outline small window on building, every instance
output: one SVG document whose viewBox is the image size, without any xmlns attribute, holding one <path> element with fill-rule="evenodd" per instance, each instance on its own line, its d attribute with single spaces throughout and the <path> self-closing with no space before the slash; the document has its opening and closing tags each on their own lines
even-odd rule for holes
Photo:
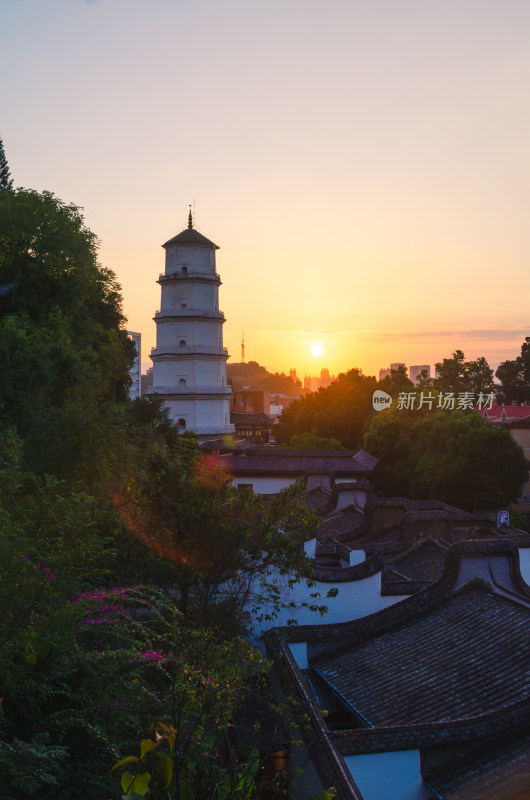
<svg viewBox="0 0 530 800">
<path fill-rule="evenodd" d="M 186 426 L 186 420 L 183 418 L 179 418 L 177 421 L 177 426 L 185 428 Z"/>
<path fill-rule="evenodd" d="M 183 274 L 187 274 L 188 271 L 187 266 L 183 266 L 182 268 L 182 272 Z"/>
<path fill-rule="evenodd" d="M 181 309 L 187 309 L 187 305 L 186 303 L 182 303 L 181 305 Z"/>
<path fill-rule="evenodd" d="M 182 340 L 179 341 L 179 347 L 181 348 L 185 348 L 186 346 L 186 341 L 182 339 Z"/>
<path fill-rule="evenodd" d="M 184 378 L 180 378 L 178 383 L 179 387 L 187 386 L 186 385 L 186 379 Z"/>
<path fill-rule="evenodd" d="M 530 496 L 529 494 L 525 494 L 524 496 L 523 494 L 523 504 L 530 504 Z"/>
</svg>

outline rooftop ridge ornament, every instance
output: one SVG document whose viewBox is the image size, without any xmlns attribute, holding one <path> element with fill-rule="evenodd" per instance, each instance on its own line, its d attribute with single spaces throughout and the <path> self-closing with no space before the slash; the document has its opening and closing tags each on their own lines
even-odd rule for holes
<svg viewBox="0 0 530 800">
<path fill-rule="evenodd" d="M 192 229 L 193 227 L 193 221 L 192 217 L 191 204 L 189 206 L 188 224 L 188 229 Z"/>
</svg>

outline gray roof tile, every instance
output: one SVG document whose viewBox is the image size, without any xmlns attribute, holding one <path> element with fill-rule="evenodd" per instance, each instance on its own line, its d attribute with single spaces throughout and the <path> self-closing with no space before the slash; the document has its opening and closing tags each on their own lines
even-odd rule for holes
<svg viewBox="0 0 530 800">
<path fill-rule="evenodd" d="M 436 722 L 464 717 L 469 718 L 525 697 L 530 690 L 530 608 L 523 603 L 509 600 L 472 581 L 428 614 L 329 658 L 315 659 L 314 665 L 320 674 L 374 725 L 389 725 Z"/>
</svg>

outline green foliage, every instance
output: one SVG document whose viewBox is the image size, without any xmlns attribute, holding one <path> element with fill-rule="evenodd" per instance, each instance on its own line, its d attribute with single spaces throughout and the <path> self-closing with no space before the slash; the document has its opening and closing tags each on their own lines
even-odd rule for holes
<svg viewBox="0 0 530 800">
<path fill-rule="evenodd" d="M 373 377 L 363 376 L 356 369 L 340 375 L 332 385 L 294 403 L 282 413 L 279 424 L 275 428 L 275 439 L 284 446 L 291 441 L 300 441 L 291 437 L 303 436 L 310 442 L 312 436 L 337 439 L 344 447 L 355 448 L 362 446 L 364 432 L 372 424 L 374 417 L 372 398 L 375 388 L 384 391 L 396 400 L 401 392 L 410 393 L 415 387 L 408 377 L 405 367 L 400 367 L 378 382 Z M 433 388 L 443 392 L 470 392 L 478 396 L 479 391 L 485 394 L 494 391 L 492 371 L 484 358 L 479 358 L 473 361 L 465 361 L 464 353 L 458 349 L 451 357 L 436 365 L 441 376 L 431 380 L 424 374 L 419 381 L 419 388 Z"/>
<path fill-rule="evenodd" d="M 190 628 L 182 614 L 160 594 L 152 593 L 151 600 L 145 594 L 142 601 L 152 612 L 144 626 L 150 635 L 150 650 L 144 654 L 151 667 L 148 693 L 154 704 L 158 703 L 160 718 L 167 721 L 156 724 L 153 738 L 142 739 L 140 746 L 140 756 L 127 756 L 114 765 L 112 771 L 124 769 L 120 782 L 126 795 L 134 793 L 155 798 L 167 798 L 165 791 L 169 788 L 171 797 L 214 797 L 220 783 L 232 788 L 245 782 L 237 769 L 234 774 L 235 784 L 226 771 L 226 735 L 234 715 L 245 699 L 253 682 L 263 678 L 267 669 L 258 652 L 242 639 L 222 640 L 211 630 Z M 248 796 L 235 792 L 234 797 Z"/>
<path fill-rule="evenodd" d="M 358 370 L 353 370 L 341 375 L 328 387 L 321 389 L 294 403 L 282 413 L 279 424 L 275 428 L 275 439 L 283 444 L 289 441 L 291 436 L 313 431 L 319 436 L 326 438 L 335 438 L 348 448 L 360 447 L 364 427 L 372 413 L 372 395 L 377 386 L 376 378 L 361 376 Z"/>
<path fill-rule="evenodd" d="M 250 492 L 238 493 L 229 486 L 230 477 L 214 457 L 204 457 L 191 437 L 181 436 L 169 447 L 157 440 L 143 446 L 141 465 L 136 461 L 123 462 L 122 471 L 114 493 L 114 502 L 129 530 L 155 554 L 171 564 L 171 584 L 178 587 L 180 608 L 184 613 L 193 615 L 200 625 L 214 616 L 229 636 L 243 624 L 243 612 L 248 600 L 249 585 L 255 577 L 275 568 L 300 574 L 309 574 L 309 564 L 299 546 L 317 521 L 300 500 L 301 485 L 290 487 L 265 504 L 261 496 Z"/>
<path fill-rule="evenodd" d="M 85 227 L 80 210 L 46 193 L 0 190 L 0 283 L 11 283 L 14 291 L 0 297 L 0 549 L 0 765 L 3 797 L 18 800 L 35 794 L 41 800 L 72 800 L 86 796 L 116 800 L 121 796 L 166 796 L 178 786 L 179 797 L 251 797 L 257 760 L 250 751 L 235 756 L 229 741 L 231 726 L 250 690 L 264 679 L 266 668 L 258 654 L 237 635 L 244 630 L 253 577 L 275 570 L 295 578 L 310 571 L 299 545 L 315 520 L 300 502 L 300 486 L 292 487 L 266 506 L 256 494 L 237 495 L 229 486 L 229 477 L 220 464 L 203 456 L 192 433 L 179 434 L 158 397 L 128 401 L 128 369 L 134 351 L 122 327 L 121 299 L 113 274 L 96 264 L 97 239 Z M 140 754 L 121 761 L 118 781 L 110 769 L 120 756 L 139 749 Z M 165 752 L 155 733 L 165 730 Z"/>
<path fill-rule="evenodd" d="M 340 441 L 332 437 L 322 437 L 317 435 L 316 430 L 310 432 L 306 432 L 299 434 L 293 434 L 286 445 L 285 443 L 283 447 L 295 449 L 344 449 Z"/>
<path fill-rule="evenodd" d="M 0 137 L 0 190 L 11 190 L 13 187 L 13 182 L 10 175 L 10 172 L 6 156 L 2 139 Z"/>
<path fill-rule="evenodd" d="M 265 368 L 254 361 L 250 361 L 246 363 L 227 363 L 227 377 L 233 388 L 234 392 L 242 390 L 245 387 L 250 387 L 251 390 L 257 391 L 261 390 L 276 393 L 281 393 L 289 395 L 299 395 L 301 387 L 301 381 L 294 382 L 291 377 L 283 373 L 270 373 Z"/>
<path fill-rule="evenodd" d="M 492 508 L 499 509 L 518 498 L 522 484 L 527 480 L 528 466 L 522 450 L 514 441 L 508 431 L 494 428 L 475 412 L 409 412 L 401 410 L 389 410 L 375 417 L 365 435 L 363 446 L 380 460 L 374 473 L 375 487 L 383 495 L 422 499 L 434 497 L 468 511 L 481 511 Z"/>
<path fill-rule="evenodd" d="M 414 385 L 407 375 L 406 367 L 401 366 L 396 369 L 392 369 L 389 375 L 378 381 L 377 388 L 388 393 L 393 397 L 397 397 L 400 392 L 410 392 L 414 387 Z"/>
<path fill-rule="evenodd" d="M 527 403 L 530 399 L 530 337 L 526 337 L 521 347 L 521 354 L 514 359 L 505 361 L 498 368 L 495 374 L 502 384 L 499 400 L 507 404 L 516 403 Z"/>
<path fill-rule="evenodd" d="M 439 375 L 432 383 L 434 388 L 444 392 L 471 392 L 475 394 L 481 393 L 486 394 L 494 391 L 493 371 L 489 366 L 485 358 L 481 357 L 473 361 L 465 361 L 464 351 L 456 350 L 451 357 L 443 360 L 435 365 Z"/>
<path fill-rule="evenodd" d="M 102 428 L 102 406 L 127 399 L 128 371 L 133 355 L 132 346 L 121 326 L 123 321 L 119 288 L 112 273 L 97 265 L 97 238 L 86 229 L 79 208 L 61 202 L 50 193 L 20 190 L 0 193 L 0 283 L 16 281 L 16 293 L 0 297 L 0 355 L 3 367 L 0 377 L 0 410 L 3 425 L 15 425 L 23 439 L 24 458 L 32 470 L 57 474 L 62 477 L 71 476 L 77 464 L 90 456 L 94 432 Z"/>
</svg>

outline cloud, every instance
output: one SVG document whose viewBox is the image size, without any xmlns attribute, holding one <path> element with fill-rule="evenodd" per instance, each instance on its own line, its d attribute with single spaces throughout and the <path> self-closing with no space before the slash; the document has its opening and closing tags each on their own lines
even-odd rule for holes
<svg viewBox="0 0 530 800">
<path fill-rule="evenodd" d="M 257 332 L 258 338 L 264 341 L 295 341 L 305 344 L 309 344 L 317 340 L 324 342 L 334 341 L 342 343 L 377 342 L 383 342 L 391 339 L 396 340 L 460 340 L 481 342 L 485 341 L 498 342 L 522 342 L 526 336 L 530 335 L 530 326 L 526 328 L 497 328 L 475 329 L 425 330 L 374 329 L 340 330 L 321 329 L 317 330 L 261 330 Z"/>
</svg>

